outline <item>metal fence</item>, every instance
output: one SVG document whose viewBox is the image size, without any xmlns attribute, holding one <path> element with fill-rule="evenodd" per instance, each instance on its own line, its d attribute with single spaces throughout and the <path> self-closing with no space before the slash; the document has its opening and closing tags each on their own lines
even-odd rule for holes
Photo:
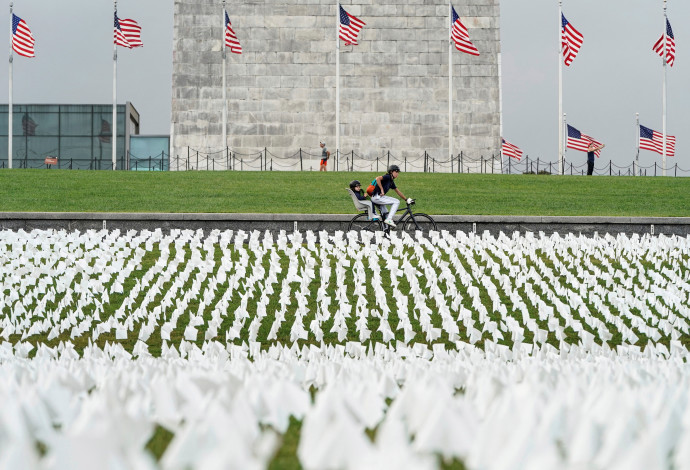
<svg viewBox="0 0 690 470">
<path fill-rule="evenodd" d="M 128 169 L 134 171 L 169 171 L 169 161 L 168 154 L 164 152 L 154 156 L 139 156 L 135 155 L 130 152 L 128 162 Z"/>
<path fill-rule="evenodd" d="M 54 158 L 58 163 L 46 163 L 47 159 L 39 158 L 27 158 L 15 159 L 13 163 L 13 168 L 26 169 L 57 169 L 80 170 L 112 170 L 112 161 L 110 158 L 94 157 L 88 158 Z M 130 153 L 117 159 L 116 164 L 116 170 L 151 171 L 165 171 L 169 170 L 169 158 L 167 153 L 163 152 L 154 156 L 136 156 Z M 0 169 L 7 169 L 7 161 L 0 161 Z"/>
<path fill-rule="evenodd" d="M 426 151 L 418 155 L 401 154 L 385 151 L 375 158 L 362 156 L 354 151 L 332 154 L 328 162 L 328 171 L 368 171 L 383 172 L 391 164 L 398 164 L 404 172 L 502 174 L 537 174 L 542 175 L 559 174 L 557 162 L 526 156 L 520 161 L 510 158 L 503 158 L 499 155 L 474 156 L 461 152 L 452 158 L 436 158 Z M 117 160 L 117 168 L 135 171 L 228 171 L 318 171 L 321 155 L 299 149 L 293 155 L 277 156 L 267 148 L 251 153 L 232 152 L 229 148 L 213 152 L 205 152 L 188 147 L 186 155 L 169 158 L 166 152 L 153 156 L 136 156 L 130 153 Z M 44 160 L 24 158 L 16 161 L 14 168 L 36 168 L 86 170 L 112 170 L 112 161 L 102 158 L 92 157 L 91 159 L 77 158 L 60 158 L 56 164 L 46 164 Z M 658 162 L 643 167 L 635 159 L 629 165 L 621 166 L 609 161 L 595 164 L 594 175 L 623 176 L 663 176 L 663 169 Z M 587 166 L 586 162 L 579 163 L 563 159 L 563 175 L 585 175 Z M 677 177 L 690 175 L 690 169 L 683 169 L 676 163 L 666 168 L 666 175 Z M 6 162 L 0 162 L 0 168 L 6 168 Z"/>
<path fill-rule="evenodd" d="M 652 165 L 642 166 L 634 159 L 631 164 L 624 166 L 619 166 L 609 159 L 608 163 L 602 161 L 599 166 L 595 164 L 593 172 L 594 175 L 616 176 L 663 176 L 663 167 L 655 161 Z M 530 159 L 528 156 L 520 161 L 505 157 L 502 168 L 502 172 L 508 174 L 558 174 L 558 170 L 559 166 L 557 161 L 546 161 L 538 159 Z M 576 164 L 563 159 L 563 174 L 568 175 L 586 175 L 587 163 Z M 690 175 L 690 169 L 683 169 L 676 163 L 666 168 L 666 176 L 672 176 L 677 177 Z"/>
<path fill-rule="evenodd" d="M 395 154 L 390 151 L 383 151 L 380 156 L 366 158 L 354 151 L 339 152 L 328 159 L 328 171 L 384 171 L 391 164 L 398 164 L 403 171 L 412 172 L 453 173 L 501 173 L 500 156 L 492 155 L 487 157 L 469 158 L 462 152 L 453 158 L 438 159 L 426 152 L 417 155 Z M 188 147 L 187 155 L 173 157 L 170 162 L 170 169 L 180 171 L 203 170 L 216 171 L 223 170 L 246 171 L 318 171 L 321 154 L 315 154 L 299 148 L 293 155 L 281 156 L 273 154 L 268 148 L 252 153 L 233 152 L 229 149 L 213 152 L 205 152 Z"/>
<path fill-rule="evenodd" d="M 13 168 L 22 169 L 57 169 L 80 170 L 112 170 L 112 160 L 108 158 L 91 157 L 93 158 L 62 158 L 56 159 L 57 163 L 52 164 L 46 163 L 46 159 L 28 158 L 13 159 Z M 117 170 L 126 169 L 127 161 L 125 157 L 120 157 L 116 162 Z M 0 162 L 0 169 L 7 169 L 7 160 Z"/>
<path fill-rule="evenodd" d="M 427 152 L 417 155 L 396 154 L 390 151 L 383 151 L 381 155 L 374 158 L 366 158 L 353 151 L 333 154 L 328 162 L 328 171 L 383 171 L 391 164 L 396 163 L 406 172 L 506 174 L 559 174 L 557 161 L 550 161 L 527 156 L 519 161 L 494 154 L 487 156 L 472 156 L 462 152 L 451 158 L 436 158 Z M 217 171 L 222 170 L 245 171 L 318 171 L 321 154 L 316 154 L 300 149 L 291 155 L 279 156 L 272 153 L 268 148 L 252 153 L 243 153 L 233 152 L 228 148 L 214 152 L 205 152 L 188 147 L 186 156 L 175 156 L 170 162 L 170 169 L 181 171 L 202 170 Z M 659 162 L 644 167 L 634 160 L 628 165 L 620 166 L 611 161 L 595 164 L 594 175 L 623 176 L 661 176 L 664 172 Z M 563 158 L 563 175 L 586 175 L 587 163 L 576 163 Z M 666 169 L 667 176 L 688 176 L 690 169 L 683 169 L 676 163 Z"/>
</svg>

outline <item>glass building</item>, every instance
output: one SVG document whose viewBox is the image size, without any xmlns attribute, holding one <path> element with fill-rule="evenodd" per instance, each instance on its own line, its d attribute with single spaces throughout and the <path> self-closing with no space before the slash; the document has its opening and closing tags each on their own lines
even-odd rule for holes
<svg viewBox="0 0 690 470">
<path fill-rule="evenodd" d="M 58 162 L 51 167 L 66 169 L 112 169 L 112 105 L 24 105 L 14 104 L 13 109 L 13 147 L 12 168 L 47 168 L 46 158 L 56 158 Z M 139 134 L 139 114 L 129 101 L 125 105 L 117 105 L 117 169 L 129 169 L 130 136 Z M 0 168 L 8 168 L 8 104 L 0 105 Z"/>
<path fill-rule="evenodd" d="M 169 171 L 169 161 L 168 156 L 169 154 L 170 140 L 169 136 L 136 136 L 132 135 L 130 139 L 129 169 L 133 171 Z"/>
</svg>

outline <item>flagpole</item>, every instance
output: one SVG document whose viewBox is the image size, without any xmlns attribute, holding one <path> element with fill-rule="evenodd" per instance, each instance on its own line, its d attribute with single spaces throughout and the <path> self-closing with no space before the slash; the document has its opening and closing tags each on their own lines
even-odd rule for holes
<svg viewBox="0 0 690 470">
<path fill-rule="evenodd" d="M 564 147 L 563 143 L 564 137 L 564 126 L 561 120 L 564 115 L 563 110 L 563 92 L 562 77 L 563 73 L 562 68 L 563 64 L 562 57 L 562 41 L 561 37 L 562 33 L 562 0 L 559 0 L 558 23 L 559 26 L 558 37 L 560 47 L 558 49 L 558 92 L 559 132 L 559 174 L 563 175 L 564 173 L 563 163 L 564 155 Z"/>
<path fill-rule="evenodd" d="M 451 163 L 451 167 L 452 169 L 453 149 L 453 121 L 452 117 L 453 91 L 453 74 L 452 51 L 452 5 L 449 1 L 449 23 L 448 21 L 449 29 L 448 39 L 449 45 L 449 57 L 448 61 L 449 67 L 449 116 L 448 120 L 449 130 L 449 159 Z"/>
<path fill-rule="evenodd" d="M 113 98 L 112 121 L 112 133 L 111 137 L 112 143 L 112 169 L 116 171 L 117 147 L 117 45 L 115 40 L 113 37 Z M 114 0 L 114 16 L 117 12 L 117 0 Z"/>
<path fill-rule="evenodd" d="M 10 3 L 10 44 L 9 67 L 9 89 L 8 112 L 8 168 L 12 170 L 13 140 L 13 56 L 12 39 L 13 3 Z"/>
<path fill-rule="evenodd" d="M 663 38 L 664 44 L 662 61 L 663 59 L 663 68 L 662 103 L 663 114 L 662 121 L 662 134 L 663 132 L 662 141 L 662 175 L 666 177 L 666 140 L 667 130 L 666 126 L 667 110 L 666 80 L 667 62 L 667 0 L 664 0 L 664 21 Z"/>
<path fill-rule="evenodd" d="M 226 59 L 225 30 L 226 26 L 225 22 L 226 8 L 226 2 L 223 0 L 223 7 L 222 22 L 223 26 L 222 31 L 221 45 L 223 53 L 222 54 L 222 97 L 223 101 L 222 114 L 222 136 L 223 148 L 227 148 L 227 112 L 228 114 L 227 99 L 226 74 Z"/>
<path fill-rule="evenodd" d="M 561 121 L 559 124 L 560 131 L 562 135 L 566 135 L 567 120 L 566 113 L 563 113 L 562 116 Z M 563 159 L 565 156 L 566 151 L 567 153 L 567 146 L 563 146 Z M 564 167 L 562 167 L 562 173 L 560 174 L 564 174 Z"/>
<path fill-rule="evenodd" d="M 498 70 L 499 102 L 499 129 L 500 137 L 503 138 L 503 117 L 502 110 L 503 106 L 502 89 L 502 56 L 500 52 L 497 55 Z M 502 153 L 498 153 L 501 155 L 501 165 L 502 163 Z M 502 145 L 500 146 L 501 150 L 502 150 Z"/>
<path fill-rule="evenodd" d="M 637 130 L 636 143 L 637 154 L 636 155 L 636 161 L 639 175 L 641 176 L 640 166 L 639 166 L 640 144 L 640 130 L 639 113 L 636 113 L 636 126 Z M 633 176 L 637 176 L 634 173 Z"/>
<path fill-rule="evenodd" d="M 340 81 L 340 62 L 339 58 L 340 46 L 339 32 L 340 26 L 340 5 L 338 0 L 336 3 L 336 15 L 337 19 L 336 26 L 336 129 L 335 160 L 337 161 L 339 155 L 340 141 L 340 134 L 339 130 L 340 120 L 340 89 L 339 85 Z"/>
</svg>

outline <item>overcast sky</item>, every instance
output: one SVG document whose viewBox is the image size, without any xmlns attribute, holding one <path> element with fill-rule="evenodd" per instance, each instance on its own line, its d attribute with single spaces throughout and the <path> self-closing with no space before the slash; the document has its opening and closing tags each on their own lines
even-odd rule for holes
<svg viewBox="0 0 690 470">
<path fill-rule="evenodd" d="M 564 0 L 564 15 L 584 36 L 584 44 L 571 67 L 564 67 L 564 110 L 571 125 L 607 144 L 601 159 L 623 166 L 631 164 L 636 152 L 635 112 L 640 112 L 641 123 L 658 131 L 662 130 L 662 60 L 650 49 L 663 32 L 663 0 Z M 14 0 L 14 12 L 27 21 L 36 39 L 37 58 L 27 59 L 15 55 L 14 76 L 14 103 L 112 103 L 112 3 L 105 0 Z M 503 76 L 503 135 L 532 157 L 556 161 L 558 145 L 558 0 L 501 0 L 501 29 Z M 129 50 L 118 48 L 118 102 L 131 101 L 142 115 L 141 130 L 143 134 L 168 134 L 170 130 L 171 98 L 173 0 L 119 0 L 118 5 L 119 18 L 134 18 L 142 27 L 143 48 Z M 677 161 L 680 167 L 690 170 L 690 138 L 683 134 L 690 124 L 690 94 L 686 91 L 690 78 L 690 41 L 685 41 L 686 19 L 690 17 L 690 0 L 669 0 L 668 13 L 676 37 L 677 55 L 674 67 L 668 69 L 668 133 L 678 137 L 677 156 L 669 159 L 669 167 Z M 639 161 L 646 166 L 660 161 L 659 155 L 643 150 Z M 569 151 L 565 158 L 582 163 L 586 160 L 584 153 Z M 9 32 L 9 13 L 0 17 L 0 30 Z M 7 67 L 0 75 L 0 89 L 8 90 Z"/>
<path fill-rule="evenodd" d="M 584 43 L 571 67 L 563 67 L 564 109 L 569 124 L 606 144 L 601 160 L 623 166 L 631 164 L 636 154 L 636 140 L 635 113 L 639 112 L 641 124 L 662 132 L 662 94 L 663 70 L 661 58 L 652 51 L 652 47 L 664 31 L 663 0 L 564 0 L 563 14 L 584 36 Z M 502 0 L 501 25 L 503 84 L 504 137 L 520 147 L 530 156 L 556 160 L 558 151 L 558 0 Z M 675 65 L 667 70 L 667 132 L 677 137 L 676 157 L 668 159 L 669 167 L 677 162 L 680 168 L 690 171 L 690 139 L 684 131 L 688 129 L 690 102 L 687 85 L 690 81 L 690 43 L 686 40 L 687 22 L 690 17 L 690 2 L 686 0 L 669 0 L 668 13 L 676 40 L 677 52 Z M 658 154 L 643 150 L 640 154 L 640 164 L 646 167 L 662 160 Z M 582 163 L 587 160 L 584 153 L 569 150 L 566 159 Z"/>
<path fill-rule="evenodd" d="M 14 103 L 112 104 L 113 81 L 113 2 L 104 0 L 14 0 L 14 13 L 26 21 L 36 41 L 36 57 L 29 59 L 14 54 Z M 130 50 L 118 46 L 118 68 L 117 83 L 118 103 L 132 102 L 141 115 L 141 134 L 170 134 L 171 108 L 173 14 L 173 0 L 118 0 L 118 17 L 135 19 L 142 28 L 143 47 Z M 7 103 L 8 85 L 8 69 L 6 64 L 0 77 L 0 96 L 6 97 L 1 101 Z M 5 3 L 7 15 L 0 15 L 0 31 L 10 31 L 9 3 Z"/>
</svg>

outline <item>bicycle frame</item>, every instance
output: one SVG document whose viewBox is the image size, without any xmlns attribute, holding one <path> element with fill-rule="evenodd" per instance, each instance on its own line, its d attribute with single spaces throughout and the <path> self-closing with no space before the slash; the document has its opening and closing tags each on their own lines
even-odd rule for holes
<svg viewBox="0 0 690 470">
<path fill-rule="evenodd" d="M 424 232 L 437 229 L 436 224 L 432 217 L 427 214 L 412 211 L 413 200 L 411 204 L 408 203 L 395 222 L 397 227 L 399 226 L 402 230 L 410 232 L 420 231 Z M 370 231 L 383 231 L 386 235 L 390 235 L 392 228 L 381 219 L 385 219 L 381 213 L 381 205 L 374 204 L 374 211 L 379 217 L 377 221 L 369 220 L 367 211 L 362 211 L 351 220 L 347 230 L 356 229 Z"/>
<path fill-rule="evenodd" d="M 399 216 L 395 222 L 396 224 L 400 224 L 405 222 L 406 217 L 412 215 L 411 205 L 407 204 L 403 213 Z M 384 216 L 381 212 L 381 205 L 375 204 L 372 203 L 374 208 L 374 212 L 379 214 L 383 220 Z M 384 224 L 384 231 L 387 232 L 391 229 L 387 224 Z"/>
</svg>

